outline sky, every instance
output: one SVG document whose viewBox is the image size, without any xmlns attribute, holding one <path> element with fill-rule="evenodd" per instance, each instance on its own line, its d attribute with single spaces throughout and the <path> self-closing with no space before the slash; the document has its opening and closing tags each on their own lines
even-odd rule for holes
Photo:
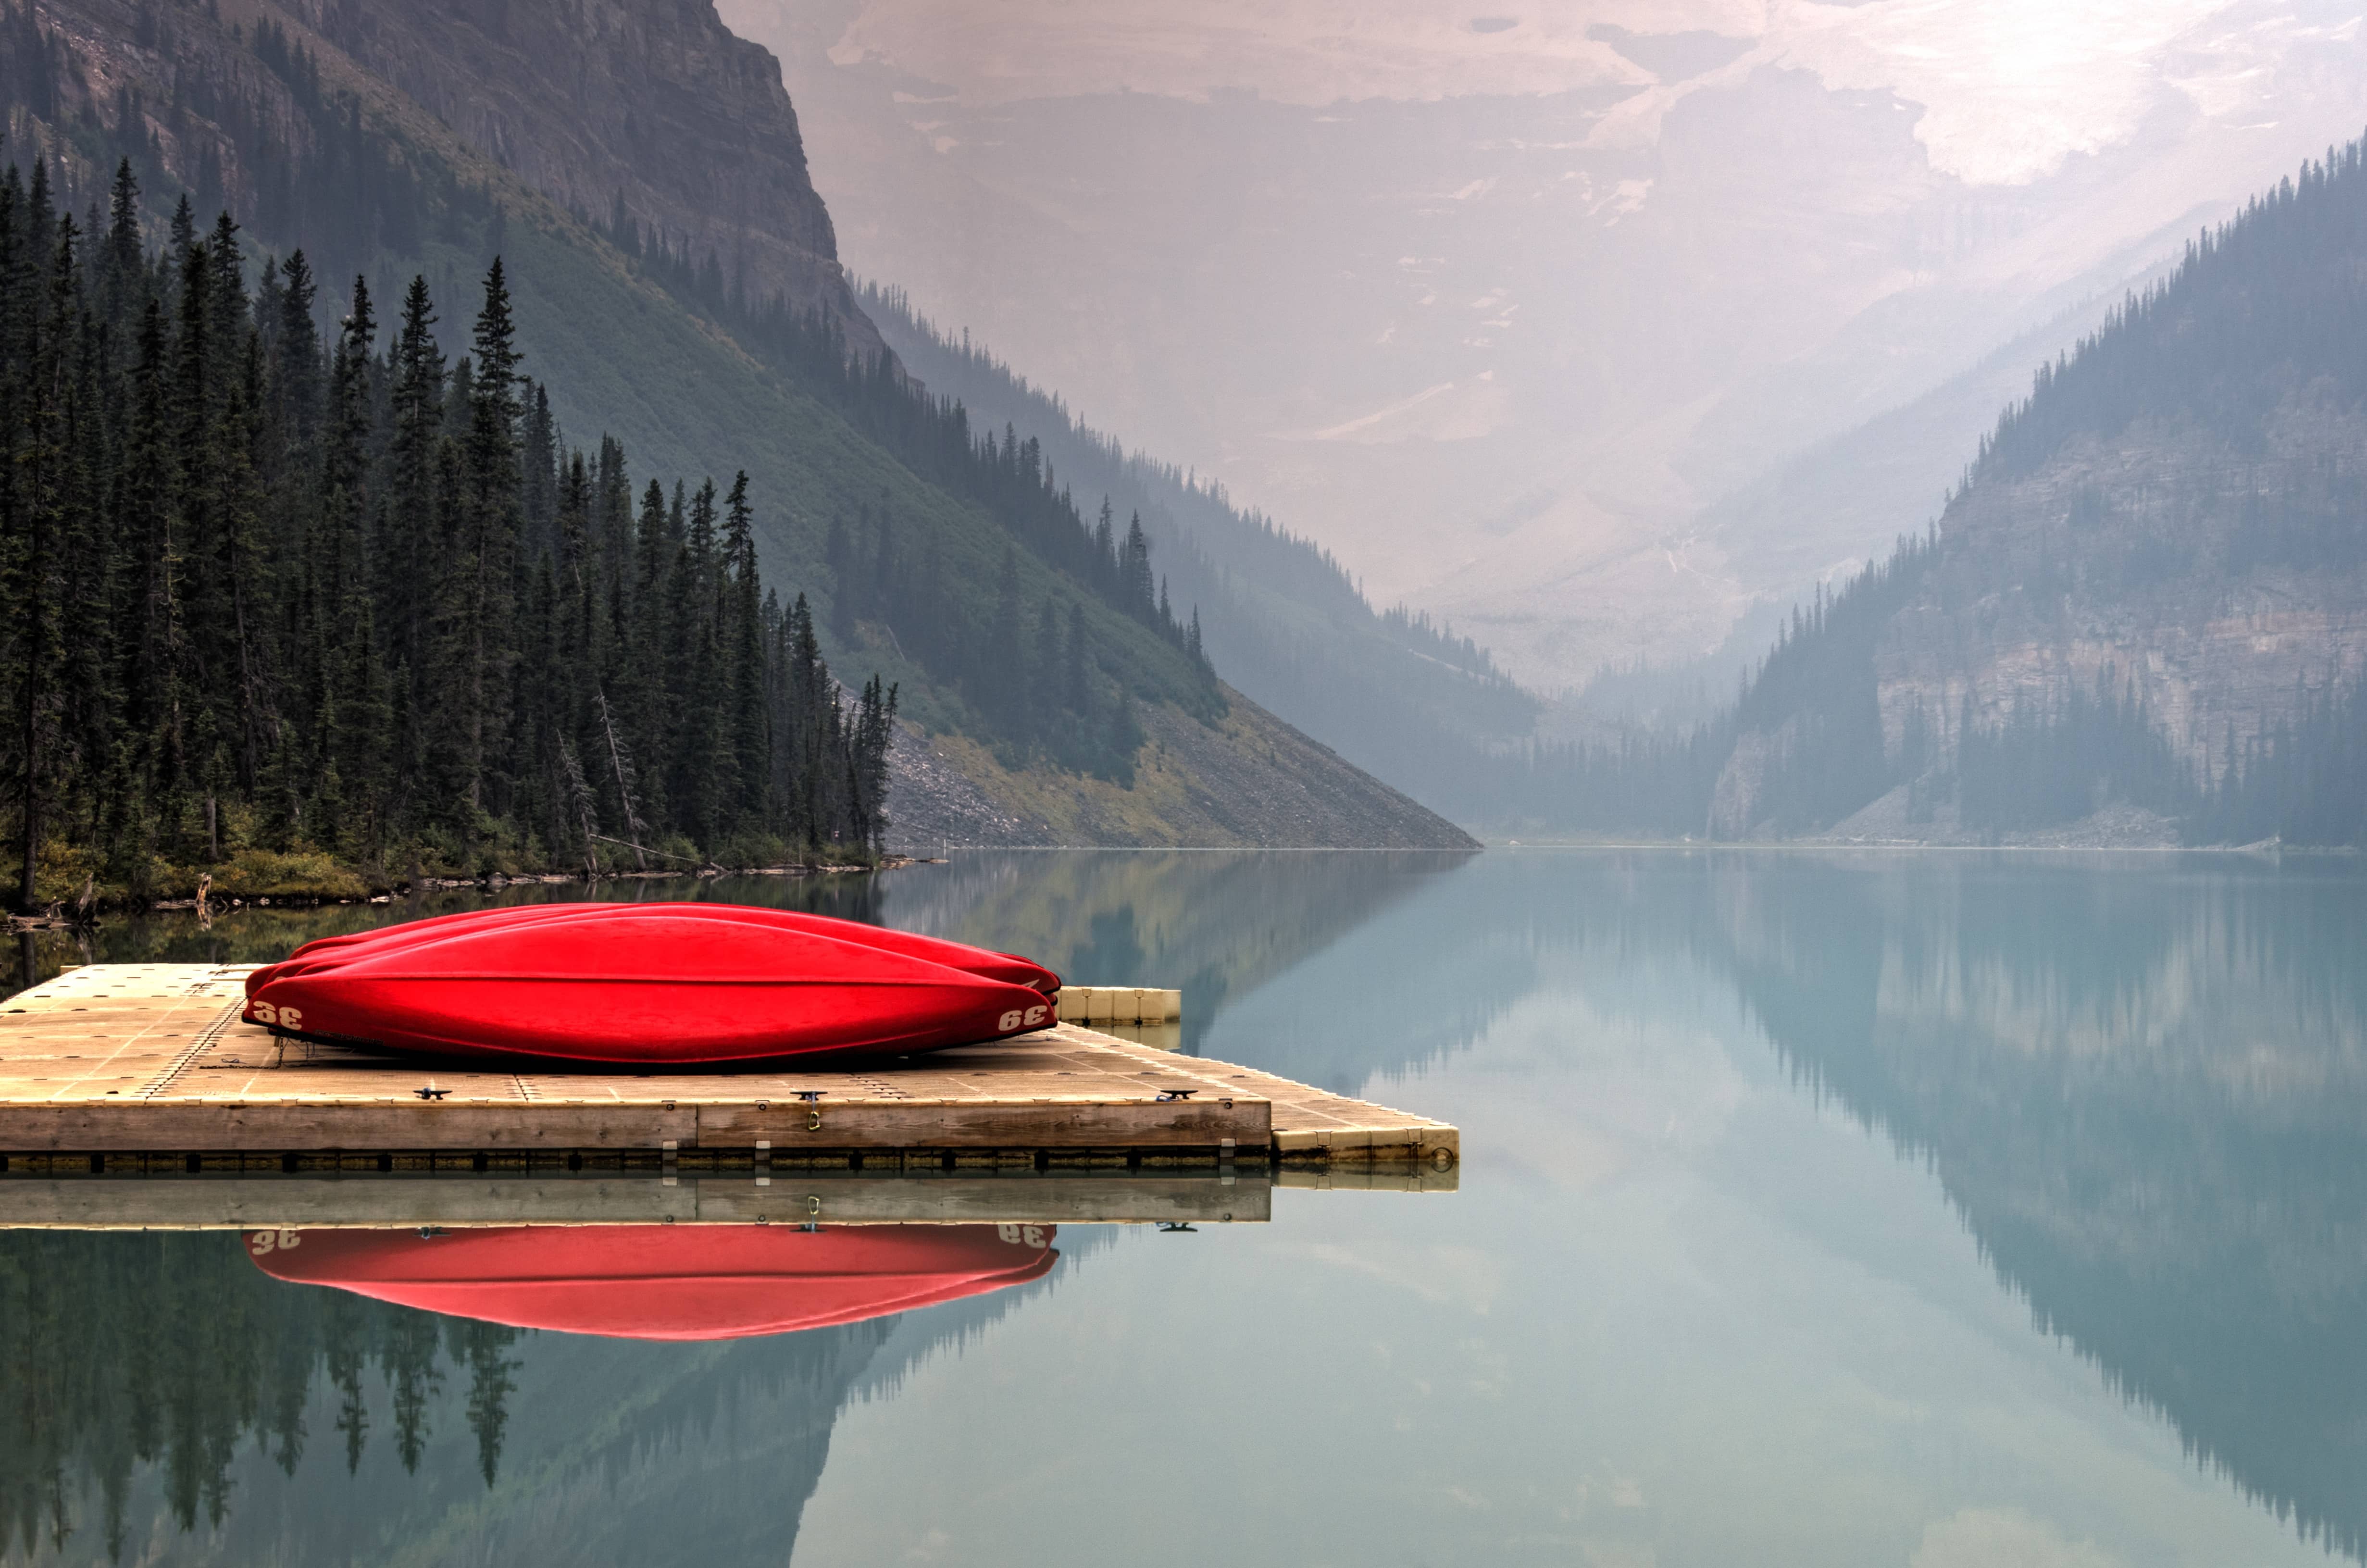
<svg viewBox="0 0 2367 1568">
<path fill-rule="evenodd" d="M 1608 0 L 1574 6 L 1503 5 L 1498 14 L 1408 0 L 1202 1 L 1185 8 L 1160 0 L 869 0 L 830 49 L 834 64 L 882 61 L 951 89 L 968 105 L 1127 90 L 1187 96 L 1240 89 L 1308 107 L 1352 99 L 1549 94 L 1611 84 L 1647 89 L 1636 105 L 1604 130 L 1605 137 L 1650 137 L 1659 113 L 1689 89 L 1660 60 L 1684 51 L 1623 48 L 1622 32 L 1660 40 L 1699 33 L 1745 45 L 1727 73 L 1769 64 L 1800 66 L 1834 89 L 1887 89 L 1926 109 L 1917 133 L 1937 169 L 1976 184 L 2017 185 L 2130 138 L 2160 84 L 2189 69 L 2170 53 L 2213 18 L 2237 23 L 2246 8 L 2219 0 L 1886 0 L 1860 5 L 1733 0 Z M 2190 82 L 2197 96 L 2242 95 L 2241 78 L 2259 62 L 2251 50 Z"/>
<path fill-rule="evenodd" d="M 2202 226 L 2367 122 L 2367 58 L 2356 0 L 1878 0 L 1858 5 L 1694 0 L 1457 7 L 1380 0 L 720 0 L 725 22 L 779 52 L 846 261 L 952 331 L 968 330 L 1099 428 L 1204 475 L 1341 556 L 1376 597 L 1444 614 L 1542 691 L 1575 689 L 1603 669 L 1696 662 L 1748 631 L 1750 617 L 1840 576 L 1928 522 L 2004 400 Z M 1907 410 L 1877 463 L 1846 444 Z"/>
</svg>

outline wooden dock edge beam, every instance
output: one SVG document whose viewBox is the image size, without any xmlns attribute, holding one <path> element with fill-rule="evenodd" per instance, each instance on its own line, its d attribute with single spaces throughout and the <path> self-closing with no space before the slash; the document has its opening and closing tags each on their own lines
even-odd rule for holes
<svg viewBox="0 0 2367 1568">
<path fill-rule="evenodd" d="M 1381 1164 L 1451 1168 L 1460 1160 L 1457 1131 L 1442 1125 L 1272 1132 L 1270 1102 L 1242 1098 L 1229 1101 L 969 1105 L 921 1102 L 838 1103 L 821 1111 L 733 1104 L 540 1104 L 526 1118 L 508 1103 L 415 1106 L 289 1102 L 0 1107 L 0 1176 L 40 1156 L 220 1159 L 257 1155 L 334 1169 L 349 1158 L 466 1156 L 504 1161 L 604 1155 L 679 1159 L 753 1158 L 762 1146 L 772 1163 L 841 1166 L 867 1155 L 890 1160 L 1081 1163 L 1251 1160 L 1289 1168 Z"/>
<path fill-rule="evenodd" d="M 821 1104 L 676 1101 L 465 1102 L 427 1105 L 343 1100 L 175 1101 L 109 1104 L 83 1101 L 0 1106 L 0 1152 L 297 1151 L 462 1150 L 467 1151 L 747 1150 L 767 1144 L 777 1161 L 800 1152 L 991 1150 L 1224 1152 L 1264 1156 L 1272 1146 L 1270 1102 L 1235 1097 L 1212 1100 L 1021 1101 L 874 1100 Z"/>
<path fill-rule="evenodd" d="M 1459 1167 L 1447 1150 L 1420 1159 L 1403 1145 L 1294 1155 L 1270 1149 L 1180 1148 L 824 1148 L 609 1147 L 368 1149 L 365 1148 L 127 1149 L 59 1148 L 0 1152 L 0 1184 L 14 1179 L 310 1174 L 447 1175 L 528 1172 L 681 1174 L 781 1172 L 929 1173 L 940 1171 L 1215 1171 L 1222 1168 L 1271 1169 L 1284 1186 L 1372 1185 L 1382 1189 L 1407 1179 L 1425 1191 L 1451 1188 Z M 1373 1175 L 1369 1184 L 1348 1180 L 1355 1172 Z"/>
<path fill-rule="evenodd" d="M 1263 1223 L 1272 1219 L 1273 1172 L 1253 1165 L 1236 1174 L 974 1171 L 914 1176 L 805 1171 L 751 1180 L 749 1174 L 690 1176 L 663 1181 L 642 1174 L 439 1176 L 268 1175 L 107 1179 L 71 1176 L 0 1182 L 0 1229 L 150 1230 L 474 1227 L 629 1224 L 748 1224 Z"/>
</svg>

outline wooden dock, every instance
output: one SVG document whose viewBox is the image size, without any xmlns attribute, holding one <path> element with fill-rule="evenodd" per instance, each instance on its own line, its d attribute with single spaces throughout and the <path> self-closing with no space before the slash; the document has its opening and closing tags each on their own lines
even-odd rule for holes
<svg viewBox="0 0 2367 1568">
<path fill-rule="evenodd" d="M 448 1174 L 491 1179 L 485 1211 L 521 1224 L 527 1210 L 597 1224 L 588 1190 L 602 1177 L 632 1178 L 629 1207 L 685 1181 L 733 1212 L 794 1171 L 817 1201 L 967 1217 L 1024 1202 L 1074 1204 L 1117 1219 L 1251 1213 L 1270 1185 L 1451 1187 L 1460 1148 L 1455 1128 L 1240 1066 L 1176 1054 L 1075 1026 L 858 1070 L 688 1074 L 484 1070 L 283 1042 L 241 1018 L 245 965 L 110 964 L 85 966 L 0 1003 L 0 1224 L 48 1223 L 30 1186 L 16 1200 L 17 1178 L 50 1190 L 91 1176 L 395 1178 Z M 1162 1197 L 1127 1179 L 1197 1173 L 1212 1179 L 1187 1198 Z M 971 1180 L 977 1192 L 912 1187 L 889 1197 L 878 1178 Z M 189 1200 L 187 1224 L 235 1223 L 219 1196 Z M 297 1217 L 291 1191 L 271 1201 L 277 1224 Z M 1140 1017 L 1171 993 L 1141 992 Z M 1099 1172 L 1101 1190 L 1061 1183 Z"/>
</svg>

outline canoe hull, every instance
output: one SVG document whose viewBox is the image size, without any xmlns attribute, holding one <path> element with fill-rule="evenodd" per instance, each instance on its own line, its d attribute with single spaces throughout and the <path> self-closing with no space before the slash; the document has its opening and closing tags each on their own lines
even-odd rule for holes
<svg viewBox="0 0 2367 1568">
<path fill-rule="evenodd" d="M 519 1057 L 555 1063 L 628 1067 L 763 1065 L 818 1053 L 906 1054 L 999 1038 L 1058 1021 L 1044 998 L 981 998 L 969 987 L 888 987 L 827 982 L 686 985 L 672 980 L 416 978 L 357 981 L 297 976 L 248 1003 L 251 1014 L 286 1033 L 334 1043 L 366 1043 L 396 1051 L 447 1056 Z"/>
<path fill-rule="evenodd" d="M 359 950 L 341 964 L 286 966 L 249 994 L 246 1016 L 281 1033 L 412 1053 L 642 1070 L 754 1066 L 815 1055 L 905 1054 L 1030 1032 L 1057 1023 L 1057 1003 L 1032 987 L 998 981 L 874 947 L 758 923 L 712 920 L 662 908 L 617 918 L 473 927 L 435 940 Z"/>
<path fill-rule="evenodd" d="M 672 901 L 660 904 L 580 902 L 527 905 L 464 912 L 305 942 L 286 959 L 251 973 L 245 986 L 250 995 L 281 976 L 310 972 L 422 942 L 441 941 L 475 931 L 579 919 L 631 919 L 662 912 L 684 918 L 753 924 L 854 942 L 1054 995 L 1061 988 L 1061 976 L 1029 959 L 937 938 L 806 912 L 700 901 Z"/>
</svg>

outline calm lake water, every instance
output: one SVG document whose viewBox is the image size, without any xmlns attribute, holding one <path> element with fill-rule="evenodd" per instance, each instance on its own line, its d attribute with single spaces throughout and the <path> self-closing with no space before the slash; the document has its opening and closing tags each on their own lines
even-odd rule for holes
<svg viewBox="0 0 2367 1568">
<path fill-rule="evenodd" d="M 2321 1562 L 2367 1554 L 2367 873 L 2350 860 L 1506 851 L 1467 858 L 1372 854 L 972 854 L 864 882 L 726 885 L 720 896 L 798 902 L 1036 953 L 1080 982 L 1184 986 L 1186 1047 L 1454 1121 L 1464 1130 L 1458 1193 L 1275 1192 L 1273 1222 L 1188 1231 L 1060 1226 L 1052 1272 L 1002 1293 L 845 1326 L 730 1344 L 651 1344 L 490 1329 L 271 1280 L 230 1235 L 0 1235 L 0 1517 L 16 1558 L 75 1562 L 890 1564 L 1893 1564 L 1941 1568 Z M 93 957 L 265 958 L 321 930 L 402 912 L 396 906 L 108 927 Z M 19 953 L 36 974 L 70 954 L 54 944 Z"/>
</svg>

